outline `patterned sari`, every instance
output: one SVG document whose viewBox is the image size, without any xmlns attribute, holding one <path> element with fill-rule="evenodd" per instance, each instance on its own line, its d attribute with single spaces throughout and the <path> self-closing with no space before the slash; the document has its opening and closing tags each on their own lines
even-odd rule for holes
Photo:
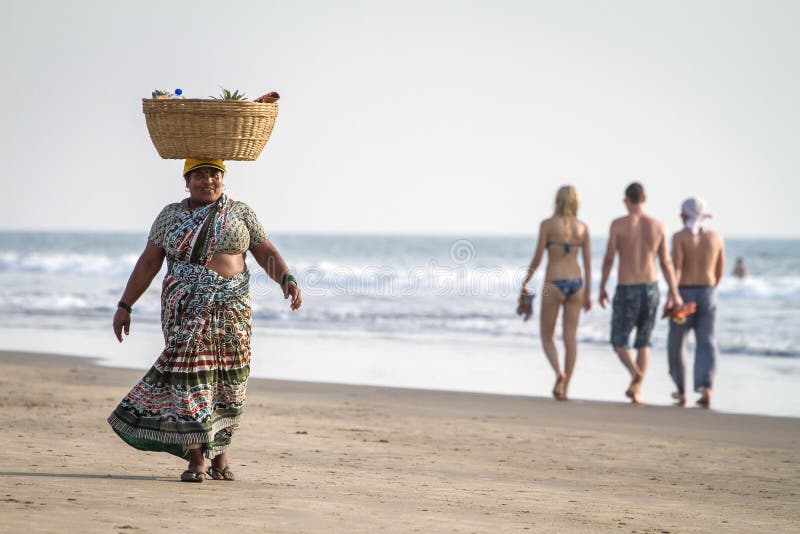
<svg viewBox="0 0 800 534">
<path fill-rule="evenodd" d="M 161 306 L 165 348 L 155 363 L 118 405 L 108 420 L 115 432 L 126 442 L 137 449 L 167 452 L 183 458 L 188 457 L 189 446 L 201 446 L 206 457 L 212 458 L 229 447 L 233 433 L 238 427 L 244 404 L 249 370 L 251 326 L 248 271 L 226 278 L 205 267 L 226 224 L 228 200 L 224 193 L 218 201 L 193 211 L 187 210 L 170 225 L 165 236 L 170 245 L 166 250 L 177 250 L 175 255 L 168 255 L 168 271 L 163 282 Z"/>
</svg>

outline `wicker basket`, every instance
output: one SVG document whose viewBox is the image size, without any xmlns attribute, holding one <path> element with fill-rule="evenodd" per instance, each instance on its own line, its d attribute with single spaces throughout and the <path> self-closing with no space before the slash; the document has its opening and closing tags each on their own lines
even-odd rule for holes
<svg viewBox="0 0 800 534">
<path fill-rule="evenodd" d="M 151 139 L 161 157 L 165 159 L 184 159 L 190 157 L 253 161 L 259 156 L 271 134 L 278 112 L 278 103 L 259 103 L 247 101 L 191 99 L 143 99 L 143 110 Z"/>
</svg>

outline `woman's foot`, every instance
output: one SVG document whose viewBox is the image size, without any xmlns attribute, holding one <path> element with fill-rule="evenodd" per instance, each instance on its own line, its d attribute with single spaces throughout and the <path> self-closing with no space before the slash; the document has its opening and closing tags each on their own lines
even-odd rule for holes
<svg viewBox="0 0 800 534">
<path fill-rule="evenodd" d="M 200 483 L 204 481 L 206 476 L 205 469 L 205 461 L 203 455 L 202 448 L 197 448 L 189 450 L 189 464 L 187 469 L 181 475 L 180 480 L 183 482 L 189 482 Z"/>
<path fill-rule="evenodd" d="M 555 383 L 554 388 L 552 392 L 553 396 L 556 400 L 567 400 L 565 391 L 566 377 L 564 374 L 559 374 Z"/>
<path fill-rule="evenodd" d="M 202 471 L 197 471 L 190 467 L 190 468 L 185 471 L 181 474 L 180 479 L 182 482 L 186 482 L 201 483 L 205 480 L 206 474 Z"/>
<path fill-rule="evenodd" d="M 227 457 L 225 453 L 221 453 L 212 459 L 212 465 L 207 469 L 206 473 L 211 479 L 216 480 L 234 481 L 235 479 L 234 473 L 229 469 Z"/>
</svg>

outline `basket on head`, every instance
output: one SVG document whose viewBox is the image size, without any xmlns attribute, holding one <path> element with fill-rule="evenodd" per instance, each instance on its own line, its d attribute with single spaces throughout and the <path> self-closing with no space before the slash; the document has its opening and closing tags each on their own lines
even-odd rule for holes
<svg viewBox="0 0 800 534">
<path fill-rule="evenodd" d="M 190 157 L 253 161 L 259 156 L 270 136 L 278 113 L 278 104 L 231 100 L 175 99 L 143 99 L 143 110 L 151 139 L 161 157 L 165 159 L 184 159 Z"/>
</svg>

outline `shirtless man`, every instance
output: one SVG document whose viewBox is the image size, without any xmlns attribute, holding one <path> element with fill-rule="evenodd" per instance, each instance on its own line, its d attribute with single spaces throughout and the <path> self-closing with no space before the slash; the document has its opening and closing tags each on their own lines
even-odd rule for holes
<svg viewBox="0 0 800 534">
<path fill-rule="evenodd" d="M 641 403 L 640 388 L 648 365 L 650 340 L 656 317 L 659 298 L 655 260 L 656 254 L 669 288 L 667 307 L 683 305 L 677 289 L 675 275 L 667 250 L 665 229 L 662 223 L 643 212 L 645 194 L 643 186 L 638 183 L 632 183 L 626 188 L 624 201 L 629 215 L 614 220 L 610 227 L 608 244 L 602 266 L 602 275 L 599 291 L 599 303 L 604 309 L 609 298 L 605 288 L 614 260 L 615 254 L 619 252 L 618 283 L 613 302 L 611 341 L 615 351 L 631 375 L 631 383 L 625 394 L 636 404 Z M 635 361 L 629 346 L 629 338 L 634 326 L 637 330 L 634 345 L 638 353 Z"/>
<path fill-rule="evenodd" d="M 717 233 L 704 228 L 703 221 L 711 216 L 705 209 L 704 200 L 694 197 L 683 201 L 681 212 L 684 228 L 673 235 L 672 254 L 681 297 L 685 302 L 696 302 L 696 312 L 680 323 L 670 320 L 668 341 L 669 371 L 678 391 L 672 395 L 680 406 L 686 405 L 684 361 L 683 355 L 685 335 L 694 328 L 696 341 L 694 369 L 694 390 L 702 395 L 696 403 L 705 408 L 710 408 L 712 383 L 716 356 L 714 330 L 716 306 L 715 289 L 722 277 L 725 259 L 723 238 Z"/>
</svg>

